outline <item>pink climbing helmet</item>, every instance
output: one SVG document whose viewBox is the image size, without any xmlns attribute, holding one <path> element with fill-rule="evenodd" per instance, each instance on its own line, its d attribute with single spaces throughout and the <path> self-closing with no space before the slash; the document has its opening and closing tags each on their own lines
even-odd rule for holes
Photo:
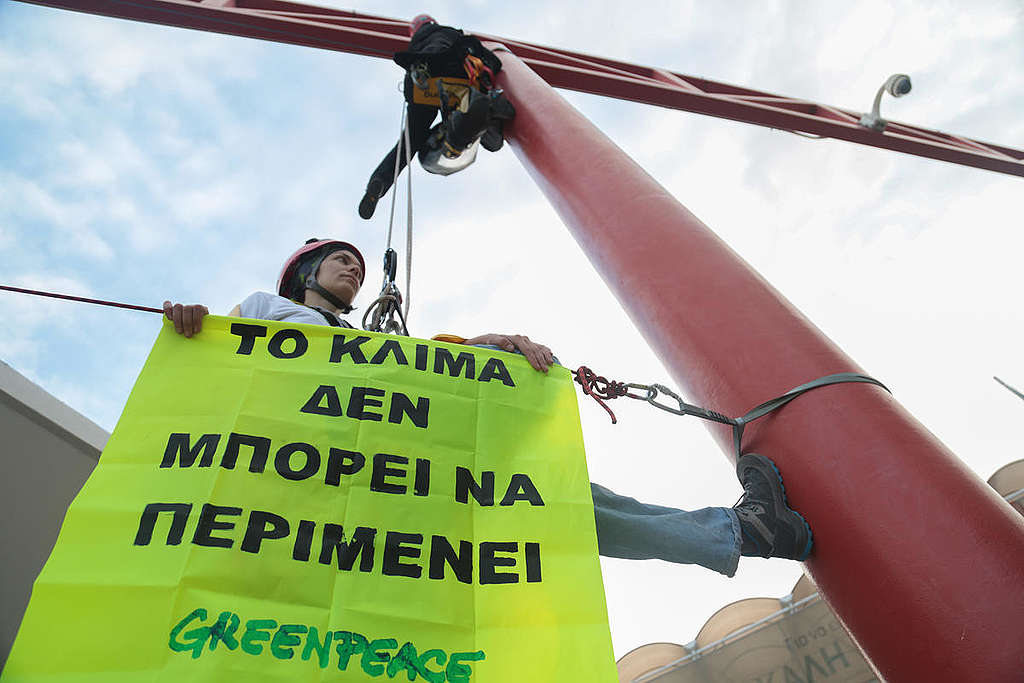
<svg viewBox="0 0 1024 683">
<path fill-rule="evenodd" d="M 413 18 L 410 24 L 409 33 L 410 36 L 414 35 L 420 28 L 429 23 L 437 24 L 437 22 L 433 17 L 428 14 L 420 14 Z"/>
<path fill-rule="evenodd" d="M 365 279 L 365 261 L 359 250 L 353 245 L 347 242 L 330 239 L 318 239 L 314 238 L 309 240 L 286 260 L 279 276 L 277 290 L 279 295 L 292 299 L 299 298 L 305 288 L 305 282 L 296 277 L 301 266 L 310 259 L 318 261 L 311 274 L 315 276 L 319 261 L 328 254 L 338 250 L 346 250 L 353 254 L 357 259 L 360 265 L 360 285 Z"/>
</svg>

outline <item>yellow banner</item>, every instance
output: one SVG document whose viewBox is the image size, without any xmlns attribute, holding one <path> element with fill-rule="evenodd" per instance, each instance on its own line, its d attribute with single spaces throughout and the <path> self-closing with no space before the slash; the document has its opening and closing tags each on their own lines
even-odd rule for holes
<svg viewBox="0 0 1024 683">
<path fill-rule="evenodd" d="M 569 373 L 559 366 L 538 374 L 520 355 L 345 329 L 209 316 L 199 337 L 185 340 L 165 323 L 97 468 L 66 515 L 56 547 L 40 576 L 2 679 L 4 683 L 54 681 L 289 681 L 350 681 L 389 680 L 445 682 L 617 681 L 596 548 L 594 519 L 574 390 Z"/>
</svg>

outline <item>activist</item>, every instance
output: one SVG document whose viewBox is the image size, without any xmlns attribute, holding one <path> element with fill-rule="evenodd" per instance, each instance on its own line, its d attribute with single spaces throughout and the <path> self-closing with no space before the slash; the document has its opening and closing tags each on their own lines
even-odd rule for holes
<svg viewBox="0 0 1024 683">
<path fill-rule="evenodd" d="M 716 507 L 690 511 L 643 503 L 591 483 L 600 555 L 626 559 L 658 559 L 681 564 L 698 564 L 730 577 L 735 574 L 740 556 L 774 557 L 802 561 L 809 555 L 813 543 L 811 530 L 803 516 L 787 505 L 781 474 L 772 460 L 759 454 L 746 454 L 738 459 L 737 474 L 744 491 L 741 501 L 731 508 Z M 357 248 L 345 241 L 311 239 L 285 261 L 278 283 L 278 295 L 257 291 L 231 310 L 229 316 L 353 328 L 342 316 L 353 310 L 351 305 L 363 282 L 366 263 Z M 549 348 L 520 335 L 487 334 L 467 339 L 451 335 L 437 335 L 434 340 L 500 349 L 522 354 L 535 370 L 546 372 L 556 361 Z M 201 332 L 202 318 L 210 312 L 205 306 L 174 304 L 164 301 L 164 315 L 173 322 L 176 333 L 189 338 Z"/>
<path fill-rule="evenodd" d="M 494 153 L 503 147 L 503 123 L 514 118 L 515 108 L 494 84 L 494 78 L 501 68 L 501 61 L 475 37 L 453 27 L 442 25 L 429 15 L 421 14 L 413 19 L 409 27 L 410 42 L 405 50 L 395 53 L 393 59 L 405 72 L 403 91 L 407 105 L 406 125 L 409 141 L 408 152 L 403 138 L 387 153 L 372 173 L 358 207 L 360 218 L 370 219 L 380 198 L 388 191 L 397 175 L 405 168 L 408 158 L 419 154 L 421 161 L 432 151 L 448 158 L 457 158 L 478 139 L 483 148 Z M 439 113 L 442 120 L 437 126 L 432 126 Z"/>
</svg>

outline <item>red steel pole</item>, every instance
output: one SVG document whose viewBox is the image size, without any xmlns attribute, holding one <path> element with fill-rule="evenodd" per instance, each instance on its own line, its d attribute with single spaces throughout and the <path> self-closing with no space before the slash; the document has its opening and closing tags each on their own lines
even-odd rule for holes
<svg viewBox="0 0 1024 683">
<path fill-rule="evenodd" d="M 843 384 L 816 389 L 748 427 L 743 448 L 773 457 L 783 472 L 791 503 L 808 518 L 817 543 L 807 565 L 822 594 L 888 683 L 1024 681 L 1024 520 L 879 386 Z M 517 57 L 500 50 L 504 67 L 498 79 L 518 111 L 506 132 L 515 151 L 661 359 L 694 402 L 733 416 L 800 384 L 831 373 L 862 371 L 733 251 Z M 714 435 L 732 459 L 731 432 L 714 425 Z"/>
</svg>

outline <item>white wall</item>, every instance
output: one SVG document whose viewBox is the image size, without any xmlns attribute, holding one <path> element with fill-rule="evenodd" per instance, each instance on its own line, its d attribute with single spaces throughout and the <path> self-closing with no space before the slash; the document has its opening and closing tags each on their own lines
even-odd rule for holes
<svg viewBox="0 0 1024 683">
<path fill-rule="evenodd" d="M 0 669 L 6 661 L 29 599 L 32 586 L 55 542 L 67 508 L 95 466 L 109 435 L 99 427 L 28 380 L 4 363 L 0 361 L 0 546 L 2 553 L 0 564 Z"/>
</svg>

